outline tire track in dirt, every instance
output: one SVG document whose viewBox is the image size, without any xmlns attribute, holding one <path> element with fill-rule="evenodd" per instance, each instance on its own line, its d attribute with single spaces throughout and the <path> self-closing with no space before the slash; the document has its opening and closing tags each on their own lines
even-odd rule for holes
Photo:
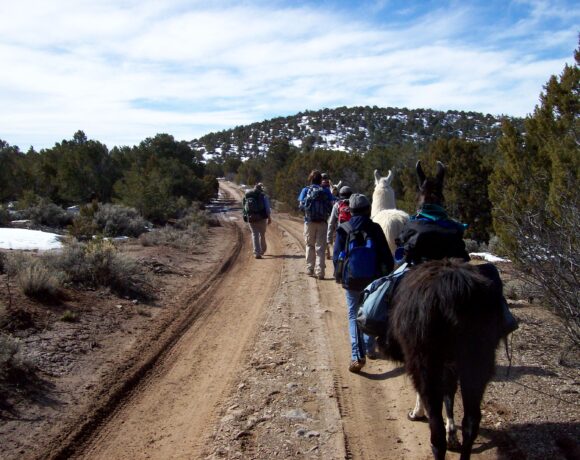
<svg viewBox="0 0 580 460">
<path fill-rule="evenodd" d="M 235 242 L 231 255 L 209 280 L 202 291 L 185 297 L 184 309 L 189 312 L 178 328 L 173 328 L 168 339 L 164 341 L 155 354 L 118 389 L 98 415 L 93 415 L 91 422 L 73 436 L 56 457 L 111 458 L 145 458 L 151 456 L 158 458 L 195 458 L 209 428 L 208 421 L 226 391 L 247 343 L 252 340 L 257 320 L 279 280 L 279 268 L 274 260 L 263 268 L 261 276 L 265 287 L 261 296 L 244 300 L 240 294 L 252 280 L 244 272 L 253 261 L 246 254 L 247 244 L 238 225 L 231 224 Z"/>
<path fill-rule="evenodd" d="M 217 289 L 217 284 L 221 276 L 229 271 L 242 249 L 243 237 L 239 228 L 220 217 L 223 226 L 231 229 L 232 245 L 224 261 L 208 274 L 205 282 L 182 292 L 176 300 L 184 305 L 174 312 L 175 318 L 164 318 L 160 325 L 153 327 L 150 333 L 146 334 L 127 361 L 108 377 L 107 382 L 95 397 L 92 405 L 87 409 L 82 419 L 70 419 L 68 428 L 61 429 L 46 447 L 41 458 L 57 459 L 68 458 L 80 452 L 96 430 L 108 420 L 147 375 L 163 355 L 183 334 L 192 322 L 196 321 L 200 313 L 200 305 L 203 299 Z"/>
</svg>

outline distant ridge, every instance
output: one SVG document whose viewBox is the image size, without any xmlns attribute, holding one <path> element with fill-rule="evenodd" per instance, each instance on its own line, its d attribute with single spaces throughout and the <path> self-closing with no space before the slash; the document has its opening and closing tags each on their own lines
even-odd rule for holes
<svg viewBox="0 0 580 460">
<path fill-rule="evenodd" d="M 232 156 L 244 159 L 262 156 L 275 138 L 287 138 L 292 145 L 304 150 L 319 148 L 352 152 L 367 152 L 374 147 L 394 146 L 409 143 L 421 144 L 439 138 L 459 138 L 486 143 L 494 143 L 501 134 L 501 121 L 505 118 L 512 120 L 516 125 L 521 123 L 522 119 L 507 117 L 497 117 L 476 112 L 450 111 L 439 111 L 428 109 L 384 108 L 364 106 L 366 107 L 343 107 L 301 112 L 295 115 L 275 118 L 205 135 L 191 142 L 191 146 L 207 159 L 217 159 Z"/>
</svg>

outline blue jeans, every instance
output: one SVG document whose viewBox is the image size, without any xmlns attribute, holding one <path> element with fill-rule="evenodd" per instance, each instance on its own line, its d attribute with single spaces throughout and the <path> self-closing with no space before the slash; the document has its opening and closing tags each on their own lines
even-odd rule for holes
<svg viewBox="0 0 580 460">
<path fill-rule="evenodd" d="M 360 331 L 359 330 L 356 322 L 358 302 L 361 292 L 361 291 L 345 289 L 349 326 L 349 332 L 351 343 L 351 359 L 356 360 L 365 358 L 366 354 L 373 349 L 375 341 L 373 337 L 368 336 Z"/>
</svg>

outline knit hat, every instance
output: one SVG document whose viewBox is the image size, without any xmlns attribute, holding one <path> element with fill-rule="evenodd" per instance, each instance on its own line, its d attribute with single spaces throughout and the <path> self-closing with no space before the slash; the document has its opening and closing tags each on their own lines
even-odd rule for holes
<svg viewBox="0 0 580 460">
<path fill-rule="evenodd" d="M 260 191 L 264 191 L 263 190 L 264 187 L 262 183 L 258 183 L 255 185 L 255 189 Z"/>
<path fill-rule="evenodd" d="M 362 194 L 355 194 L 350 195 L 349 201 L 349 205 L 351 213 L 360 214 L 364 213 L 367 209 L 370 210 L 371 204 L 367 197 Z"/>
<path fill-rule="evenodd" d="M 348 186 L 344 186 L 340 188 L 339 195 L 342 198 L 348 198 L 352 195 L 352 191 L 350 187 Z"/>
</svg>

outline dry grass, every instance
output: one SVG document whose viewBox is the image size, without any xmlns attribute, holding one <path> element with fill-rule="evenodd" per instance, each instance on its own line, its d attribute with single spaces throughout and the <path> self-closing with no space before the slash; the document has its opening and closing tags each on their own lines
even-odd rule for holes
<svg viewBox="0 0 580 460">
<path fill-rule="evenodd" d="M 59 297 L 59 292 L 60 284 L 57 278 L 50 272 L 48 268 L 39 261 L 38 262 L 25 266 L 22 270 L 17 273 L 16 280 L 17 284 L 26 296 L 40 300 L 49 300 Z"/>
</svg>

